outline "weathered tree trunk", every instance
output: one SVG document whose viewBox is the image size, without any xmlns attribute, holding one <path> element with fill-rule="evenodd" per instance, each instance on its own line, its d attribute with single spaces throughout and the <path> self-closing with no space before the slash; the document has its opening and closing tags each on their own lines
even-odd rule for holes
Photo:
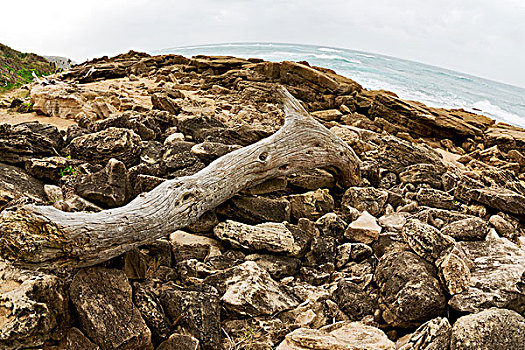
<svg viewBox="0 0 525 350">
<path fill-rule="evenodd" d="M 272 178 L 311 168 L 331 166 L 339 169 L 339 178 L 344 186 L 356 185 L 360 180 L 359 159 L 348 145 L 307 114 L 296 99 L 281 87 L 279 91 L 282 98 L 286 115 L 284 126 L 273 135 L 256 143 L 225 155 L 194 175 L 166 181 L 151 191 L 141 195 L 125 206 L 94 213 L 77 213 L 63 212 L 51 206 L 25 206 L 15 211 L 4 211 L 0 217 L 0 258 L 11 260 L 22 265 L 34 265 L 42 267 L 74 267 L 91 265 L 108 260 L 138 246 L 167 235 L 196 221 L 203 213 L 216 207 L 242 190 Z"/>
</svg>

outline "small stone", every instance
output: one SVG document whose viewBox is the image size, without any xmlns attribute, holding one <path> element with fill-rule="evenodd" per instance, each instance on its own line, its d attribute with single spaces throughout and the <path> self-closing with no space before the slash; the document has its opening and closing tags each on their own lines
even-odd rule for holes
<svg viewBox="0 0 525 350">
<path fill-rule="evenodd" d="M 441 233 L 452 237 L 457 240 L 484 240 L 487 235 L 489 231 L 489 227 L 487 223 L 483 220 L 479 218 L 469 218 L 467 219 L 461 220 L 453 222 L 445 226 L 441 229 Z"/>
<path fill-rule="evenodd" d="M 333 211 L 334 207 L 334 201 L 332 197 L 329 193 L 328 189 L 319 189 L 315 191 L 297 195 L 292 195 L 288 197 L 291 207 L 291 213 L 293 217 L 297 219 L 302 218 L 306 218 L 311 220 L 315 220 L 327 213 Z"/>
<path fill-rule="evenodd" d="M 441 279 L 449 294 L 454 295 L 468 290 L 469 288 L 471 277 L 470 269 L 465 261 L 457 255 L 453 253 L 448 253 L 436 261 L 436 266 L 438 267 Z"/>
<path fill-rule="evenodd" d="M 344 235 L 346 239 L 354 242 L 358 242 L 362 243 L 369 244 L 378 239 L 378 237 L 382 229 L 377 223 L 377 221 L 375 217 L 371 215 L 366 211 L 364 211 L 359 218 L 350 224 L 346 230 Z"/>
<path fill-rule="evenodd" d="M 321 188 L 333 188 L 335 184 L 335 180 L 332 174 L 325 170 L 321 169 L 308 169 L 295 174 L 292 174 L 287 177 L 288 185 L 294 188 L 297 188 L 305 190 L 315 190 Z"/>
<path fill-rule="evenodd" d="M 171 244 L 174 258 L 176 262 L 191 259 L 196 259 L 201 261 L 222 255 L 221 254 L 221 246 L 219 242 L 212 238 L 194 234 L 187 233 L 183 231 L 179 230 L 170 235 L 169 239 Z"/>
<path fill-rule="evenodd" d="M 320 111 L 312 112 L 310 114 L 315 117 L 321 119 L 325 121 L 333 121 L 338 120 L 341 118 L 342 114 L 339 110 L 335 109 L 332 109 L 328 110 L 324 110 Z"/>
<path fill-rule="evenodd" d="M 345 193 L 342 200 L 342 205 L 348 205 L 355 208 L 360 211 L 366 211 L 373 216 L 379 216 L 383 214 L 388 197 L 388 192 L 370 187 L 350 187 Z"/>
<path fill-rule="evenodd" d="M 199 341 L 191 335 L 184 335 L 175 333 L 171 335 L 168 339 L 161 343 L 155 350 L 199 350 Z"/>
</svg>

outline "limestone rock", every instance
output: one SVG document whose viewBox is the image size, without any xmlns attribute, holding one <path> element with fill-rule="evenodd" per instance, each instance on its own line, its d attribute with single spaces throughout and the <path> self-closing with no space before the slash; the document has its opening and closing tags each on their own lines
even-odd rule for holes
<svg viewBox="0 0 525 350">
<path fill-rule="evenodd" d="M 353 207 L 360 211 L 366 211 L 373 216 L 381 216 L 384 212 L 384 208 L 388 198 L 388 192 L 371 187 L 350 187 L 345 193 L 342 200 L 342 205 L 348 205 Z"/>
<path fill-rule="evenodd" d="M 67 333 L 65 339 L 62 340 L 58 347 L 58 350 L 100 350 L 100 347 L 87 338 L 78 328 L 72 327 Z"/>
<path fill-rule="evenodd" d="M 452 328 L 447 318 L 438 317 L 427 322 L 420 326 L 415 332 L 411 334 L 407 342 L 397 348 L 400 350 L 445 350 L 449 349 L 451 335 L 452 333 Z"/>
<path fill-rule="evenodd" d="M 484 204 L 490 207 L 509 213 L 521 215 L 525 214 L 525 196 L 516 192 L 500 187 L 485 187 L 487 188 L 471 189 L 467 194 L 468 197 L 473 200 Z"/>
<path fill-rule="evenodd" d="M 513 309 L 521 313 L 525 311 L 525 291 L 523 287 L 523 275 L 525 271 L 525 252 L 506 239 L 489 235 L 486 241 L 465 241 L 456 243 L 464 252 L 467 259 L 473 261 L 474 265 L 471 269 L 471 277 L 468 290 L 453 296 L 449 301 L 449 305 L 462 312 L 476 312 L 489 307 L 496 307 Z"/>
<path fill-rule="evenodd" d="M 384 332 L 374 327 L 366 325 L 360 322 L 350 322 L 340 322 L 317 329 L 299 328 L 286 335 L 285 339 L 277 348 L 277 350 L 304 350 L 308 349 L 323 350 L 337 350 L 342 349 L 365 350 L 393 350 L 395 347 L 393 342 L 388 339 Z"/>
<path fill-rule="evenodd" d="M 346 230 L 344 235 L 346 239 L 354 242 L 358 242 L 362 243 L 369 244 L 378 239 L 380 233 L 382 229 L 382 227 L 378 225 L 375 217 L 371 215 L 365 210 L 359 217 L 359 218 L 351 223 Z"/>
<path fill-rule="evenodd" d="M 44 191 L 44 184 L 39 180 L 31 176 L 19 168 L 11 165 L 0 163 L 0 211 L 7 204 L 12 201 L 24 197 L 26 197 L 37 202 L 45 202 L 47 197 Z"/>
<path fill-rule="evenodd" d="M 368 258 L 373 255 L 373 251 L 371 247 L 365 244 L 361 243 L 345 243 L 338 246 L 336 250 L 335 264 L 337 268 L 340 268 L 347 264 L 350 261 L 360 261 L 364 259 Z"/>
<path fill-rule="evenodd" d="M 102 131 L 78 137 L 72 140 L 67 149 L 71 157 L 91 162 L 106 163 L 109 159 L 114 158 L 124 163 L 128 168 L 137 162 L 141 148 L 141 140 L 139 136 L 129 129 L 115 128 L 111 127 Z"/>
<path fill-rule="evenodd" d="M 347 223 L 336 214 L 334 213 L 327 213 L 317 220 L 315 224 L 319 232 L 319 235 L 323 237 L 332 237 L 338 240 L 342 240 L 347 226 Z"/>
<path fill-rule="evenodd" d="M 441 256 L 441 254 L 454 244 L 454 239 L 441 233 L 441 232 L 432 226 L 425 224 L 418 220 L 413 219 L 409 219 L 403 227 L 401 232 L 405 241 L 417 255 L 432 263 Z"/>
<path fill-rule="evenodd" d="M 133 304 L 137 307 L 146 323 L 151 331 L 153 340 L 157 343 L 167 339 L 171 333 L 169 321 L 165 314 L 156 291 L 155 286 L 151 283 L 146 282 L 142 283 L 136 282 L 133 285 Z"/>
<path fill-rule="evenodd" d="M 219 296 L 214 288 L 207 286 L 197 287 L 192 290 L 181 290 L 170 284 L 164 284 L 160 291 L 161 302 L 164 309 L 171 322 L 179 324 L 183 330 L 185 334 L 190 334 L 194 337 L 199 340 L 200 345 L 203 350 L 210 350 L 221 349 L 220 316 Z"/>
<path fill-rule="evenodd" d="M 280 285 L 272 279 L 268 272 L 252 261 L 247 262 L 206 278 L 205 283 L 214 285 L 222 296 L 221 299 L 227 309 L 240 315 L 254 316 L 261 315 L 271 315 L 277 312 L 292 308 L 298 305 L 297 300 L 286 293 Z"/>
<path fill-rule="evenodd" d="M 64 335 L 69 319 L 67 293 L 65 283 L 55 276 L 33 271 L 19 269 L 7 263 L 0 261 L 0 349 L 15 349 L 44 346 L 46 342 L 59 339 Z"/>
<path fill-rule="evenodd" d="M 379 304 L 383 312 L 383 318 L 389 324 L 396 327 L 410 327 L 418 325 L 434 317 L 441 315 L 445 307 L 445 297 L 436 276 L 435 268 L 413 253 L 407 251 L 386 253 L 380 258 L 374 277 L 379 288 Z"/>
<path fill-rule="evenodd" d="M 199 341 L 191 335 L 184 335 L 175 333 L 170 336 L 167 340 L 160 344 L 157 348 L 157 350 L 199 350 Z"/>
<path fill-rule="evenodd" d="M 354 321 L 363 319 L 366 315 L 373 315 L 378 306 L 377 299 L 377 293 L 372 293 L 368 290 L 364 286 L 342 278 L 337 284 L 337 288 L 331 293 L 331 298 L 337 303 L 339 307 L 349 318 L 349 319 Z"/>
<path fill-rule="evenodd" d="M 37 122 L 27 122 L 15 125 L 11 125 L 6 123 L 0 124 L 0 161 L 10 163 L 20 163 L 31 158 L 56 155 L 57 152 L 61 152 L 64 141 L 57 127 L 50 125 Z"/>
<path fill-rule="evenodd" d="M 316 190 L 320 188 L 333 188 L 335 184 L 335 180 L 332 174 L 325 170 L 321 169 L 312 169 L 308 170 L 305 170 L 301 172 L 289 175 L 287 178 L 289 186 L 296 188 L 307 190 Z"/>
<path fill-rule="evenodd" d="M 54 182 L 58 182 L 63 176 L 77 174 L 81 172 L 78 169 L 82 162 L 77 160 L 73 160 L 65 157 L 57 156 L 51 156 L 53 157 L 35 158 L 28 159 L 25 163 L 25 168 L 28 173 L 40 179 L 48 179 Z"/>
<path fill-rule="evenodd" d="M 525 318 L 514 311 L 505 309 L 490 308 L 481 312 L 460 317 L 453 325 L 450 346 L 450 350 L 481 350 L 504 349 L 518 349 L 523 348 L 525 336 Z"/>
<path fill-rule="evenodd" d="M 441 229 L 441 233 L 452 237 L 457 240 L 484 240 L 487 235 L 489 231 L 489 227 L 487 223 L 483 220 L 479 218 L 471 218 L 467 219 L 456 221 L 445 226 Z"/>
<path fill-rule="evenodd" d="M 86 98 L 76 92 L 76 89 L 71 86 L 64 84 L 55 84 L 47 85 L 35 84 L 31 90 L 31 99 L 33 103 L 33 110 L 48 116 L 66 119 L 76 119 L 78 115 L 84 111 L 83 107 L 87 102 Z"/>
<path fill-rule="evenodd" d="M 306 247 L 306 241 L 295 237 L 285 224 L 281 223 L 273 223 L 269 222 L 253 226 L 229 220 L 219 224 L 214 229 L 214 234 L 220 239 L 227 242 L 235 247 L 251 250 L 262 251 L 266 251 L 276 253 L 283 253 L 292 256 L 300 256 Z"/>
<path fill-rule="evenodd" d="M 329 110 L 325 110 L 313 112 L 312 111 L 311 115 L 322 120 L 327 121 L 333 121 L 337 120 L 341 118 L 342 114 L 339 110 L 335 109 L 331 109 Z"/>
<path fill-rule="evenodd" d="M 450 210 L 456 206 L 455 202 L 454 197 L 445 192 L 435 189 L 421 188 L 416 195 L 416 199 L 421 206 L 425 206 Z"/>
<path fill-rule="evenodd" d="M 315 191 L 297 195 L 292 195 L 288 197 L 291 207 L 291 213 L 293 217 L 297 219 L 302 218 L 307 218 L 313 220 L 317 219 L 328 212 L 333 211 L 334 205 L 334 201 L 332 197 L 329 193 L 328 189 L 319 189 Z"/>
<path fill-rule="evenodd" d="M 177 114 L 181 111 L 181 107 L 177 103 L 175 100 L 170 97 L 165 93 L 155 93 L 151 95 L 151 101 L 154 109 L 164 110 L 172 114 Z"/>
<path fill-rule="evenodd" d="M 439 274 L 445 287 L 450 295 L 454 295 L 468 290 L 471 282 L 471 273 L 467 262 L 458 255 L 452 252 L 450 252 L 436 261 L 436 265 L 439 270 Z"/>
<path fill-rule="evenodd" d="M 221 255 L 221 246 L 219 242 L 212 238 L 194 234 L 187 233 L 183 231 L 179 230 L 170 235 L 170 241 L 175 261 L 180 261 L 190 259 L 196 259 L 201 261 Z"/>
<path fill-rule="evenodd" d="M 126 166 L 121 162 L 112 158 L 101 171 L 91 174 L 83 175 L 78 178 L 75 185 L 75 190 L 77 194 L 91 201 L 98 203 L 102 203 L 110 207 L 116 207 L 124 205 L 130 197 L 130 183 L 129 185 Z"/>
<path fill-rule="evenodd" d="M 291 213 L 290 202 L 284 198 L 275 198 L 277 199 L 255 196 L 236 196 L 217 208 L 217 212 L 233 220 L 241 221 L 241 222 L 249 224 L 257 224 L 267 222 L 281 222 L 285 221 L 289 222 Z"/>
<path fill-rule="evenodd" d="M 399 178 L 402 183 L 428 184 L 433 188 L 439 189 L 442 185 L 441 175 L 433 164 L 415 164 L 407 166 L 399 175 Z"/>
<path fill-rule="evenodd" d="M 132 290 L 123 272 L 118 270 L 95 267 L 79 271 L 72 280 L 70 291 L 70 298 L 77 315 L 81 330 L 103 349 L 134 349 L 139 348 L 152 349 L 151 338 L 151 333 L 141 316 L 139 310 L 132 304 Z M 125 320 L 128 322 L 118 322 L 114 320 Z"/>
<path fill-rule="evenodd" d="M 191 149 L 191 152 L 201 159 L 201 160 L 207 164 L 211 163 L 214 160 L 222 156 L 243 147 L 236 145 L 226 145 L 221 143 L 205 142 L 194 145 Z"/>
<path fill-rule="evenodd" d="M 296 258 L 267 254 L 250 254 L 245 257 L 245 261 L 253 261 L 263 268 L 267 270 L 270 274 L 272 278 L 276 279 L 280 279 L 287 276 L 292 276 L 296 274 L 301 264 L 300 260 Z"/>
</svg>

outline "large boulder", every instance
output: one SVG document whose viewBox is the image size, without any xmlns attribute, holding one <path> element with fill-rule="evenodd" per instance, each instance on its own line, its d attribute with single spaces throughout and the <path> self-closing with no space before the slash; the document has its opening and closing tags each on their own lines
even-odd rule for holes
<svg viewBox="0 0 525 350">
<path fill-rule="evenodd" d="M 523 349 L 525 336 L 525 318 L 516 312 L 511 310 L 494 308 L 490 308 L 481 312 L 460 317 L 453 325 L 450 346 L 450 350 L 482 350 L 505 349 Z"/>
<path fill-rule="evenodd" d="M 441 315 L 445 308 L 446 302 L 442 288 L 437 278 L 437 273 L 435 268 L 412 252 L 404 251 L 400 252 L 389 252 L 382 256 L 378 263 L 374 277 L 379 288 L 379 305 L 383 311 L 383 318 L 389 324 L 396 327 L 412 327 L 418 325 L 434 317 Z"/>
<path fill-rule="evenodd" d="M 442 234 L 439 230 L 432 226 L 424 223 L 416 219 L 408 219 L 401 232 L 406 243 L 410 246 L 413 251 L 421 257 L 430 262 L 433 263 L 448 249 L 456 242 L 449 236 Z"/>
<path fill-rule="evenodd" d="M 80 270 L 74 277 L 70 287 L 70 296 L 71 302 L 76 312 L 80 328 L 87 336 L 103 349 L 153 349 L 151 341 L 151 333 L 138 310 L 132 302 L 132 289 L 124 273 L 119 270 L 97 267 Z M 126 320 L 126 322 L 120 322 L 116 320 Z"/>
<path fill-rule="evenodd" d="M 138 160 L 142 146 L 140 137 L 131 130 L 127 129 L 111 127 L 98 132 L 77 137 L 70 142 L 65 151 L 73 158 L 81 159 L 89 162 L 106 163 L 109 159 L 114 158 L 122 162 L 128 167 L 134 165 Z"/>
<path fill-rule="evenodd" d="M 64 335 L 69 319 L 67 292 L 65 283 L 56 276 L 34 271 L 19 269 L 7 263 L 0 261 L 0 348 L 5 349 L 36 348 L 42 347 L 49 341 L 58 340 Z"/>
</svg>

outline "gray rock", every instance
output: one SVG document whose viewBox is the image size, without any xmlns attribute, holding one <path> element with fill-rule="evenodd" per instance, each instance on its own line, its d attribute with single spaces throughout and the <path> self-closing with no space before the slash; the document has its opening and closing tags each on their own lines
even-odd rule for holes
<svg viewBox="0 0 525 350">
<path fill-rule="evenodd" d="M 450 346 L 450 350 L 482 350 L 505 349 L 523 349 L 525 336 L 525 318 L 514 311 L 505 309 L 491 308 L 475 314 L 468 315 L 460 317 L 454 324 L 452 331 Z"/>
<path fill-rule="evenodd" d="M 395 327 L 413 327 L 421 324 L 427 320 L 440 315 L 444 311 L 446 300 L 439 282 L 436 277 L 436 271 L 434 267 L 413 253 L 406 251 L 387 253 L 381 257 L 378 263 L 374 277 L 379 290 L 379 304 L 383 312 L 383 319 L 389 324 Z"/>
<path fill-rule="evenodd" d="M 39 180 L 26 173 L 26 172 L 15 166 L 0 163 L 0 211 L 10 202 L 21 198 L 26 197 L 33 201 L 43 203 L 41 202 L 46 202 L 47 197 L 44 191 L 44 184 Z"/>
<path fill-rule="evenodd" d="M 185 334 L 189 334 L 198 339 L 203 350 L 210 350 L 221 349 L 220 314 L 219 296 L 214 288 L 207 286 L 203 286 L 194 290 L 180 290 L 171 284 L 164 284 L 160 290 L 160 296 L 162 305 L 172 324 L 180 325 Z"/>
<path fill-rule="evenodd" d="M 452 332 L 452 328 L 447 318 L 438 317 L 427 322 L 420 326 L 415 332 L 411 334 L 408 340 L 403 344 L 396 344 L 399 350 L 448 350 L 450 345 L 450 340 Z"/>
<path fill-rule="evenodd" d="M 441 229 L 441 233 L 452 237 L 457 240 L 484 240 L 487 235 L 489 231 L 489 227 L 486 221 L 479 218 L 471 218 L 453 222 L 445 226 Z"/>
<path fill-rule="evenodd" d="M 455 242 L 454 239 L 441 233 L 441 232 L 434 227 L 423 223 L 421 221 L 413 219 L 409 219 L 403 227 L 401 232 L 405 241 L 416 254 L 428 261 L 432 263 L 436 261 L 445 251 L 453 246 Z"/>
<path fill-rule="evenodd" d="M 309 170 L 305 170 L 296 174 L 292 174 L 287 177 L 287 181 L 289 186 L 305 190 L 315 190 L 321 188 L 333 188 L 335 184 L 335 180 L 332 174 L 325 170 L 321 169 L 311 169 Z"/>
<path fill-rule="evenodd" d="M 360 211 L 367 211 L 373 216 L 381 216 L 384 212 L 385 207 L 388 197 L 388 192 L 370 187 L 350 187 L 345 193 L 342 200 L 342 205 L 348 205 L 355 208 Z"/>
<path fill-rule="evenodd" d="M 521 313 L 525 311 L 525 293 L 523 276 L 525 272 L 525 252 L 506 239 L 490 234 L 485 241 L 464 241 L 456 244 L 465 252 L 466 257 L 474 263 L 471 272 L 471 277 L 468 290 L 453 296 L 448 302 L 451 307 L 462 312 L 477 312 L 489 307 L 496 307 L 512 309 Z"/>
<path fill-rule="evenodd" d="M 410 215 L 410 213 L 404 212 L 396 212 L 394 213 L 388 214 L 381 216 L 378 220 L 379 225 L 386 229 L 391 230 L 400 231 L 406 222 L 407 219 Z"/>
<path fill-rule="evenodd" d="M 160 344 L 155 350 L 199 350 L 200 343 L 197 339 L 190 335 L 175 334 L 171 335 L 168 339 Z"/>
<path fill-rule="evenodd" d="M 167 147 L 165 152 L 162 157 L 162 162 L 166 167 L 171 176 L 185 176 L 190 175 L 204 168 L 205 164 L 195 155 L 191 153 L 191 149 L 195 144 L 191 142 L 183 141 L 177 141 L 179 142 L 174 142 Z"/>
<path fill-rule="evenodd" d="M 134 349 L 139 348 L 152 349 L 151 334 L 139 311 L 132 303 L 132 289 L 123 272 L 119 270 L 96 267 L 81 270 L 74 276 L 70 288 L 70 296 L 71 302 L 76 312 L 80 328 L 92 340 L 103 349 Z M 116 322 L 116 320 L 126 320 L 126 322 Z"/>
<path fill-rule="evenodd" d="M 247 262 L 206 278 L 205 283 L 210 284 L 216 287 L 222 296 L 221 300 L 227 309 L 240 315 L 254 316 L 263 315 L 271 315 L 277 312 L 292 308 L 298 305 L 298 301 L 284 290 L 280 284 L 273 280 L 268 272 L 253 261 L 247 261 Z"/>
<path fill-rule="evenodd" d="M 50 125 L 37 122 L 28 122 L 15 125 L 4 123 L 0 124 L 0 161 L 10 163 L 21 163 L 31 158 L 50 156 L 56 155 L 56 152 L 61 152 L 63 146 L 64 140 L 57 127 Z"/>
<path fill-rule="evenodd" d="M 333 211 L 334 207 L 334 201 L 332 197 L 329 193 L 328 189 L 318 189 L 318 190 L 301 194 L 288 196 L 290 203 L 292 216 L 297 219 L 302 218 L 306 218 L 311 220 L 315 220 L 327 213 Z"/>
<path fill-rule="evenodd" d="M 445 287 L 450 295 L 454 295 L 468 290 L 471 280 L 471 274 L 469 265 L 471 265 L 470 261 L 463 258 L 464 254 L 456 254 L 457 248 L 452 251 L 444 255 L 437 260 L 435 264 L 439 271 L 439 275 Z"/>
<path fill-rule="evenodd" d="M 45 345 L 49 341 L 57 340 L 62 337 L 69 322 L 69 316 L 66 284 L 56 276 L 34 271 L 20 269 L 0 260 L 0 349 L 14 349 L 40 347 Z"/>
<path fill-rule="evenodd" d="M 116 207 L 124 205 L 129 200 L 131 192 L 126 166 L 121 162 L 113 158 L 109 160 L 104 169 L 98 172 L 92 174 L 82 175 L 76 178 L 75 190 L 78 195 L 91 201 L 97 203 L 102 203 L 109 207 Z"/>
<path fill-rule="evenodd" d="M 285 340 L 275 349 L 280 350 L 303 350 L 307 349 L 324 350 L 349 349 L 358 350 L 393 350 L 395 344 L 387 338 L 384 332 L 377 328 L 358 322 L 347 322 L 340 322 L 317 329 L 301 328 L 297 329 L 286 335 Z"/>
<path fill-rule="evenodd" d="M 292 256 L 300 256 L 306 248 L 306 240 L 296 238 L 291 230 L 290 231 L 285 223 L 275 223 L 269 222 L 252 226 L 229 220 L 219 224 L 214 229 L 214 234 L 220 239 L 228 243 L 237 248 L 241 248 L 249 250 L 262 251 L 266 251 L 276 253 L 283 253 Z"/>
<path fill-rule="evenodd" d="M 484 204 L 492 208 L 500 210 L 504 212 L 521 215 L 525 214 L 525 196 L 511 190 L 500 187 L 485 187 L 487 188 L 476 189 L 472 189 L 466 194 L 470 199 Z"/>
<path fill-rule="evenodd" d="M 270 198 L 255 196 L 236 196 L 222 205 L 217 209 L 217 213 L 225 216 L 230 219 L 243 222 L 249 224 L 257 224 L 267 222 L 277 222 L 290 221 L 291 210 L 289 201 L 283 198 L 278 198 L 274 199 Z"/>
<path fill-rule="evenodd" d="M 80 136 L 72 140 L 66 148 L 64 152 L 68 153 L 73 158 L 79 159 L 91 162 L 96 162 L 104 164 L 112 158 L 114 158 L 124 163 L 128 167 L 132 166 L 138 161 L 141 149 L 141 138 L 131 130 L 127 129 L 112 127 L 95 133 Z"/>
</svg>

